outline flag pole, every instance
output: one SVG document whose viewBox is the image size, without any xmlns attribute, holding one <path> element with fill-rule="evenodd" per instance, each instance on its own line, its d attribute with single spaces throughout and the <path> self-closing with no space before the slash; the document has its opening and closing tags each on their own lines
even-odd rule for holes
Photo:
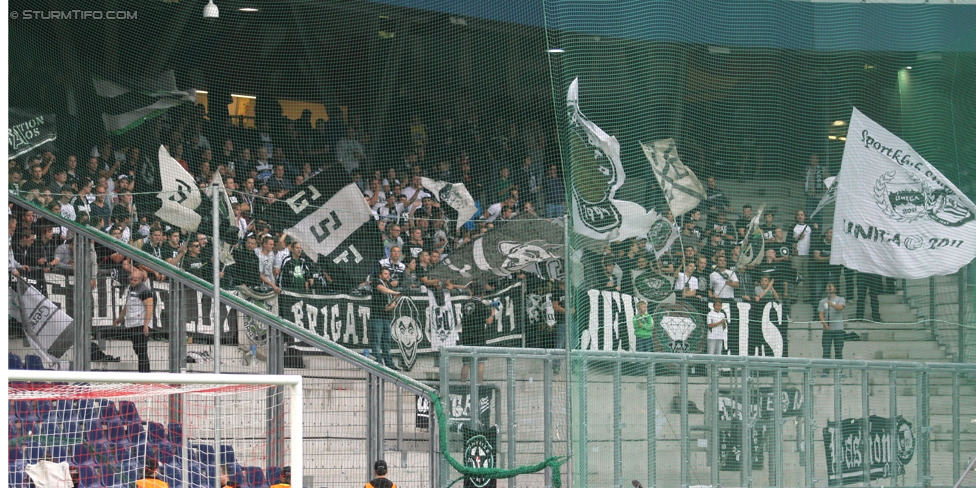
<svg viewBox="0 0 976 488">
<path fill-rule="evenodd" d="M 211 200 L 212 204 L 212 229 L 213 233 L 212 248 L 212 266 L 213 270 L 212 277 L 214 286 L 212 305 L 213 309 L 214 345 L 214 374 L 220 374 L 221 352 L 222 345 L 221 341 L 220 302 L 220 267 L 219 255 L 220 251 L 219 214 L 219 186 L 216 182 L 212 182 Z M 219 420 L 221 416 L 221 405 L 219 396 L 215 396 L 214 401 L 217 421 L 214 426 L 213 446 L 215 453 L 215 473 L 214 488 L 220 488 L 220 470 L 224 463 L 221 442 L 221 424 Z"/>
</svg>

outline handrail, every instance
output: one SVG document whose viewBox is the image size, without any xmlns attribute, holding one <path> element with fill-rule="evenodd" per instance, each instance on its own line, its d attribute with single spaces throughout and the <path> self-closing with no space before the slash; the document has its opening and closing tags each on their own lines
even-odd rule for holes
<svg viewBox="0 0 976 488">
<path fill-rule="evenodd" d="M 427 385 L 405 375 L 400 375 L 384 367 L 378 369 L 376 363 L 336 343 L 290 323 L 264 309 L 233 295 L 226 290 L 220 290 L 221 303 L 252 317 L 262 324 L 296 337 L 310 345 L 330 354 L 359 369 L 370 370 L 370 373 L 416 394 L 430 398 L 436 396 L 436 392 Z M 199 292 L 207 294 L 213 292 L 213 284 L 189 274 L 171 264 L 133 247 L 116 240 L 105 234 L 51 212 L 24 199 L 14 192 L 10 192 L 9 201 L 22 208 L 31 210 L 41 216 L 90 239 L 131 259 L 136 259 L 157 273 L 164 273 L 171 279 Z"/>
</svg>

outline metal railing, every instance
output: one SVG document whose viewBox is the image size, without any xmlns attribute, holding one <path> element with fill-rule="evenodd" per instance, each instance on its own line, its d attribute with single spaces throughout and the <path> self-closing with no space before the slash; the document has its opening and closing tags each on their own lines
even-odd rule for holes
<svg viewBox="0 0 976 488">
<path fill-rule="evenodd" d="M 372 475 L 371 467 L 374 460 L 398 453 L 400 459 L 388 462 L 404 476 L 404 481 L 417 486 L 438 486 L 436 465 L 439 455 L 437 421 L 424 428 L 414 427 L 403 414 L 408 404 L 418 398 L 429 400 L 437 393 L 430 386 L 382 367 L 359 354 L 282 319 L 266 307 L 250 302 L 227 289 L 220 289 L 219 303 L 240 315 L 263 325 L 268 332 L 266 367 L 241 363 L 235 372 L 279 374 L 284 373 L 286 343 L 298 341 L 316 350 L 319 355 L 308 358 L 306 367 L 294 370 L 305 378 L 305 477 L 316 486 L 327 480 L 330 486 L 359 486 Z M 170 309 L 165 321 L 167 370 L 175 373 L 188 372 L 187 359 L 187 325 L 197 310 L 183 310 L 181 298 L 192 292 L 195 296 L 214 296 L 214 285 L 105 234 L 35 206 L 12 193 L 9 200 L 16 205 L 33 211 L 39 216 L 66 228 L 75 235 L 74 272 L 63 281 L 73 303 L 75 347 L 70 364 L 75 371 L 91 371 L 90 341 L 94 322 L 105 323 L 104 317 L 96 317 L 98 304 L 93 302 L 94 293 L 88 286 L 72 286 L 73 283 L 87 283 L 94 278 L 98 284 L 107 279 L 92 276 L 91 261 L 96 256 L 87 251 L 94 242 L 166 276 L 168 280 L 157 288 L 158 307 Z M 338 446 L 352 448 L 333 457 L 322 455 Z M 120 288 L 105 285 L 109 303 Z M 218 356 L 217 360 L 226 365 L 240 359 Z M 282 432 L 270 424 L 268 432 Z M 111 368 L 111 362 L 101 366 Z"/>
<path fill-rule="evenodd" d="M 914 280 L 904 280 L 903 287 L 906 300 L 935 335 L 936 339 L 945 347 L 947 352 L 958 362 L 976 363 L 976 313 L 974 313 L 974 301 L 976 301 L 976 267 L 969 265 L 953 275 Z"/>
<path fill-rule="evenodd" d="M 628 486 L 635 480 L 646 486 L 835 486 L 857 484 L 864 486 L 953 486 L 976 451 L 976 385 L 969 379 L 976 370 L 976 365 L 967 364 L 864 361 L 573 351 L 567 359 L 565 351 L 521 350 L 483 348 L 448 348 L 441 351 L 441 396 L 453 382 L 462 360 L 487 363 L 485 382 L 494 386 L 503 398 L 492 422 L 499 427 L 496 451 L 499 466 L 508 467 L 528 462 L 529 454 L 571 453 L 563 478 L 576 487 Z M 508 486 L 548 486 L 548 479 L 522 475 Z M 474 374 L 462 384 L 475 394 L 479 385 Z M 557 374 L 554 366 L 560 359 L 567 367 Z M 442 466 L 441 479 L 450 479 L 449 468 Z M 526 430 L 541 423 L 543 429 Z"/>
</svg>

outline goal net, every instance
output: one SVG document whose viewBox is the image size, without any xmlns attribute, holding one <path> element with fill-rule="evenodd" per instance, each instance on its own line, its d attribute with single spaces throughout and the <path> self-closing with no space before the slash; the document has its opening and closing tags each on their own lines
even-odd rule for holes
<svg viewBox="0 0 976 488">
<path fill-rule="evenodd" d="M 137 376 L 107 373 L 36 371 L 12 371 L 8 381 L 9 417 L 9 486 L 28 486 L 44 467 L 57 466 L 60 473 L 70 473 L 82 486 L 133 487 L 136 480 L 153 475 L 174 487 L 212 487 L 220 477 L 220 486 L 231 480 L 239 486 L 271 486 L 291 475 L 294 486 L 300 486 L 302 468 L 301 377 L 281 375 L 145 374 Z"/>
</svg>

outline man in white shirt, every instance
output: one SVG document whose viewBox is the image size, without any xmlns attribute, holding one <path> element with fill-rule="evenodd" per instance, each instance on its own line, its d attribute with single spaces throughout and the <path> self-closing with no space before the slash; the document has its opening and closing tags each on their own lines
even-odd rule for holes
<svg viewBox="0 0 976 488">
<path fill-rule="evenodd" d="M 721 355 L 728 335 L 727 330 L 728 320 L 726 315 L 723 310 L 723 303 L 721 299 L 715 298 L 713 304 L 713 309 L 707 314 L 706 323 L 709 330 L 707 338 L 707 353 L 714 355 Z"/>
<path fill-rule="evenodd" d="M 803 209 L 796 212 L 796 222 L 793 228 L 792 233 L 795 248 L 796 252 L 792 259 L 795 270 L 803 280 L 802 280 L 795 296 L 799 301 L 805 301 L 809 298 L 810 293 L 809 286 L 803 283 L 812 281 L 813 277 L 809 275 L 809 262 L 813 229 L 806 221 L 806 213 Z"/>
<path fill-rule="evenodd" d="M 735 271 L 727 269 L 727 259 L 720 255 L 716 261 L 716 269 L 709 274 L 710 296 L 713 298 L 718 298 L 730 301 L 735 297 L 735 289 L 739 287 L 739 280 Z"/>
<path fill-rule="evenodd" d="M 423 190 L 420 175 L 415 175 L 412 180 L 410 185 L 403 189 L 401 192 L 406 198 L 405 207 L 408 213 L 421 206 L 424 198 L 427 197 L 431 197 L 431 194 Z"/>
</svg>

